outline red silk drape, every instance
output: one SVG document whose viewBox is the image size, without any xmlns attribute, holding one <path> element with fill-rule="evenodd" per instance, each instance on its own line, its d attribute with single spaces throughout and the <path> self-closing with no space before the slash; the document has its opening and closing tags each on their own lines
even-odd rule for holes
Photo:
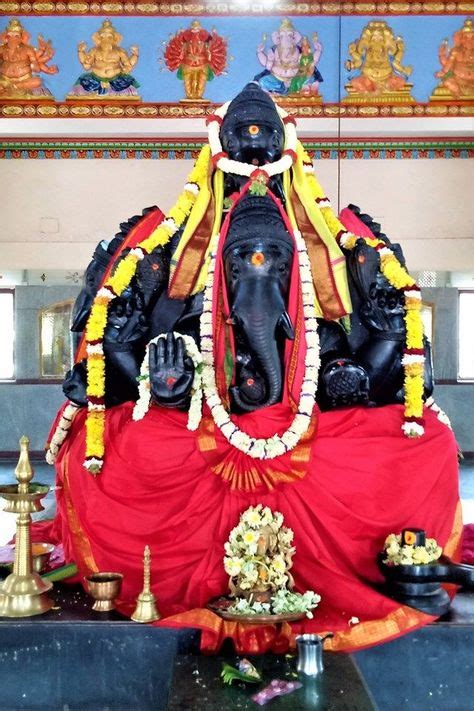
<svg viewBox="0 0 474 711">
<path fill-rule="evenodd" d="M 293 644 L 293 635 L 296 630 L 337 632 L 329 648 L 351 650 L 386 640 L 431 621 L 431 617 L 402 606 L 378 593 L 372 585 L 382 581 L 374 560 L 387 534 L 409 526 L 423 527 L 456 559 L 461 530 L 459 507 L 456 444 L 451 431 L 438 421 L 433 411 L 426 411 L 426 436 L 408 441 L 401 433 L 402 407 L 395 405 L 372 409 L 356 408 L 319 414 L 303 479 L 249 492 L 235 490 L 210 468 L 202 443 L 203 434 L 186 430 L 186 414 L 153 407 L 141 422 L 131 420 L 132 402 L 107 411 L 106 462 L 102 473 L 95 479 L 81 466 L 84 456 L 84 411 L 79 412 L 58 459 L 58 514 L 49 531 L 50 539 L 64 543 L 66 560 L 76 560 L 83 575 L 94 569 L 124 572 L 122 608 L 130 612 L 142 585 L 142 559 L 144 546 L 149 543 L 152 553 L 152 588 L 164 619 L 158 624 L 197 626 L 203 630 L 202 649 L 216 652 L 225 637 L 231 636 L 240 652 L 284 651 Z M 323 597 L 313 619 L 294 625 L 256 627 L 224 622 L 204 608 L 209 598 L 227 592 L 227 577 L 223 568 L 223 545 L 243 510 L 260 502 L 284 513 L 285 524 L 294 530 L 296 550 L 293 573 L 298 590 L 314 589 Z M 291 412 L 281 404 L 235 418 L 242 429 L 263 437 L 286 428 Z M 217 430 L 215 438 L 218 453 L 239 468 L 247 457 L 232 449 Z M 284 457 L 272 465 L 287 467 Z M 360 624 L 348 625 L 351 617 L 358 617 Z"/>
</svg>

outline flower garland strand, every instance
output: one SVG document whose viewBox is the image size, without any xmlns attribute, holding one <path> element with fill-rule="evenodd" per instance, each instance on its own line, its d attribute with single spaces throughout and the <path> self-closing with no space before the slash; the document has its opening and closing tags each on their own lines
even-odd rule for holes
<svg viewBox="0 0 474 711">
<path fill-rule="evenodd" d="M 175 338 L 182 338 L 184 342 L 186 354 L 190 357 L 194 365 L 194 376 L 191 391 L 191 400 L 188 415 L 187 429 L 193 431 L 197 429 L 201 420 L 202 412 L 202 356 L 194 340 L 191 336 L 174 332 Z M 151 399 L 150 388 L 149 363 L 149 345 L 157 343 L 160 338 L 166 338 L 166 334 L 160 334 L 148 343 L 138 379 L 139 383 L 139 397 L 134 407 L 132 415 L 133 420 L 138 421 L 142 419 L 148 411 Z"/>
<path fill-rule="evenodd" d="M 303 163 L 309 185 L 315 200 L 334 238 L 343 249 L 351 251 L 361 239 L 379 253 L 381 271 L 391 286 L 403 293 L 404 300 L 406 339 L 402 362 L 404 369 L 404 421 L 402 428 L 404 434 L 410 438 L 421 437 L 424 433 L 423 405 L 424 387 L 424 372 L 425 354 L 423 337 L 424 333 L 421 315 L 422 302 L 420 289 L 391 249 L 384 241 L 377 238 L 359 237 L 348 231 L 333 212 L 329 201 L 314 175 L 312 161 L 306 152 L 303 158 Z"/>
<path fill-rule="evenodd" d="M 174 206 L 153 233 L 141 242 L 122 259 L 96 295 L 86 327 L 87 381 L 88 412 L 86 422 L 86 451 L 84 467 L 94 474 L 98 474 L 102 468 L 104 453 L 105 411 L 105 359 L 103 349 L 103 338 L 107 320 L 108 308 L 111 301 L 122 293 L 129 285 L 136 272 L 138 263 L 156 248 L 167 244 L 171 238 L 183 224 L 189 215 L 207 175 L 209 163 L 209 150 L 204 148 L 201 152 L 182 192 Z"/>
<path fill-rule="evenodd" d="M 78 405 L 69 401 L 65 406 L 50 442 L 45 457 L 47 463 L 53 465 L 55 462 L 60 449 L 67 436 L 77 413 L 80 409 Z"/>
<path fill-rule="evenodd" d="M 201 350 L 203 358 L 203 385 L 206 401 L 216 425 L 231 445 L 255 459 L 273 459 L 295 448 L 301 438 L 309 428 L 315 403 L 320 360 L 319 355 L 319 341 L 315 311 L 315 295 L 309 259 L 304 240 L 298 230 L 294 230 L 301 280 L 306 343 L 305 370 L 297 411 L 289 428 L 281 435 L 276 434 L 268 438 L 253 438 L 238 428 L 223 405 L 216 386 L 216 376 L 214 366 L 212 317 L 214 296 L 214 277 L 216 258 L 220 235 L 212 237 L 211 258 L 204 295 L 204 306 L 200 322 Z"/>
</svg>

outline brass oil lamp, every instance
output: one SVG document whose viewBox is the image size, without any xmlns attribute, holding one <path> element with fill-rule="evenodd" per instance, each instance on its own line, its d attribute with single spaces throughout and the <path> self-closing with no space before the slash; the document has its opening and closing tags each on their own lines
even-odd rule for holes
<svg viewBox="0 0 474 711">
<path fill-rule="evenodd" d="M 4 511 L 17 514 L 15 554 L 13 571 L 0 586 L 0 617 L 26 617 L 47 612 L 53 605 L 53 600 L 49 597 L 48 592 L 52 587 L 52 583 L 41 578 L 39 574 L 33 571 L 30 530 L 32 513 L 44 510 L 40 500 L 49 492 L 49 486 L 31 483 L 34 474 L 29 459 L 29 439 L 24 435 L 20 440 L 20 455 L 15 474 L 18 484 L 0 486 L 0 496 L 7 501 Z"/>
</svg>

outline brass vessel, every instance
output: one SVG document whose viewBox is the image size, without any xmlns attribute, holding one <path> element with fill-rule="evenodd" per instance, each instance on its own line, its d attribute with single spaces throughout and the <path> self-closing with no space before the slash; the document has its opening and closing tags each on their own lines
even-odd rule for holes
<svg viewBox="0 0 474 711">
<path fill-rule="evenodd" d="M 15 474 L 18 484 L 0 486 L 0 496 L 5 499 L 7 503 L 5 511 L 17 514 L 15 554 L 13 566 L 13 571 L 0 586 L 0 617 L 25 617 L 47 612 L 53 605 L 53 600 L 49 597 L 48 592 L 52 587 L 52 583 L 42 579 L 40 575 L 33 570 L 30 532 L 31 520 L 31 513 L 43 510 L 41 499 L 49 492 L 49 487 L 41 484 L 31 484 L 34 474 L 29 459 L 28 447 L 29 439 L 24 435 L 20 440 L 20 455 Z"/>
<path fill-rule="evenodd" d="M 85 577 L 87 584 L 89 594 L 93 597 L 95 601 L 92 607 L 93 610 L 101 612 L 107 612 L 115 609 L 115 599 L 119 596 L 121 589 L 123 577 L 122 573 L 108 572 L 94 573 Z"/>
<path fill-rule="evenodd" d="M 136 607 L 131 617 L 135 622 L 144 623 L 148 623 L 157 620 L 161 618 L 156 606 L 155 596 L 151 593 L 150 586 L 150 577 L 151 557 L 149 545 L 146 545 L 144 551 L 144 586 L 142 591 L 138 597 Z"/>
</svg>

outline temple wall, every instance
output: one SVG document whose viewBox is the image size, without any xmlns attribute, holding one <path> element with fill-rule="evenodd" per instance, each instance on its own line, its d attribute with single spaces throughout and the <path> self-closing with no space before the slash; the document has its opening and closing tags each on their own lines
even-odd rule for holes
<svg viewBox="0 0 474 711">
<path fill-rule="evenodd" d="M 31 438 L 31 451 L 38 451 L 42 449 L 52 421 L 57 410 L 63 399 L 61 386 L 40 378 L 40 367 L 38 337 L 39 312 L 42 308 L 58 301 L 76 297 L 80 286 L 17 286 L 16 291 L 16 332 L 15 355 L 18 382 L 0 383 L 1 416 L 0 421 L 0 454 L 17 451 L 19 438 L 24 432 Z M 474 411 L 472 405 L 474 384 L 457 384 L 457 288 L 431 288 L 423 290 L 423 300 L 434 305 L 433 352 L 437 384 L 434 395 L 437 402 L 450 416 L 461 449 L 467 453 L 474 454 Z"/>
<path fill-rule="evenodd" d="M 117 229 L 118 223 L 149 205 L 158 204 L 164 211 L 171 206 L 181 190 L 193 162 L 186 160 L 19 160 L 2 161 L 0 177 L 0 193 L 3 198 L 0 266 L 2 270 L 27 269 L 84 269 L 95 244 L 102 238 L 110 238 Z M 472 174 L 471 162 L 463 159 L 437 160 L 422 159 L 390 160 L 341 160 L 338 180 L 338 162 L 334 160 L 317 160 L 316 169 L 320 182 L 336 208 L 340 192 L 340 206 L 355 202 L 379 220 L 389 237 L 401 243 L 411 270 L 474 271 L 474 253 L 471 234 Z"/>
</svg>

